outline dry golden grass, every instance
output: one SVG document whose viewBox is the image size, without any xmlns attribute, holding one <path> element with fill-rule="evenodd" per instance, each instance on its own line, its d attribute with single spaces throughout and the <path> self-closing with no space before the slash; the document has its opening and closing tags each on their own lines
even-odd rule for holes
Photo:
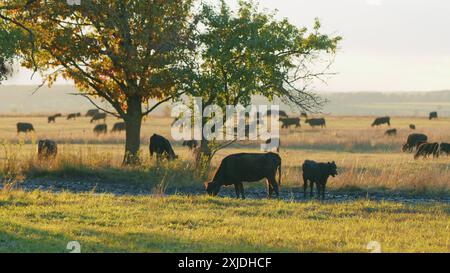
<svg viewBox="0 0 450 273">
<path fill-rule="evenodd" d="M 425 132 L 432 141 L 450 141 L 450 119 L 442 119 L 435 121 L 411 118 L 392 118 L 392 128 L 399 129 L 399 135 L 395 137 L 384 137 L 386 127 L 370 128 L 373 117 L 327 117 L 327 129 L 312 129 L 304 125 L 302 129 L 281 130 L 282 149 L 280 153 L 283 159 L 283 184 L 292 187 L 301 186 L 301 164 L 307 159 L 322 161 L 336 161 L 339 168 L 340 175 L 330 180 L 329 187 L 336 189 L 380 189 L 426 193 L 435 192 L 448 194 L 450 187 L 450 176 L 449 172 L 450 158 L 444 157 L 437 159 L 420 160 L 414 161 L 411 154 L 401 153 L 400 148 L 408 134 L 412 132 L 408 127 L 411 122 L 417 126 L 417 132 Z M 103 177 L 128 180 L 131 170 L 124 171 L 124 175 L 120 175 L 123 150 L 124 134 L 113 134 L 97 137 L 91 131 L 94 125 L 89 123 L 89 118 L 80 118 L 76 121 L 58 120 L 56 124 L 47 124 L 46 117 L 0 117 L 0 139 L 4 144 L 0 156 L 0 176 L 12 168 L 21 176 L 58 174 L 66 177 L 69 169 L 71 175 L 78 175 L 82 169 L 87 173 L 83 179 L 89 179 L 88 174 L 113 172 Z M 144 122 L 142 136 L 142 151 L 143 165 L 138 170 L 141 174 L 154 171 L 156 162 L 149 160 L 147 143 L 150 136 L 154 133 L 170 136 L 170 118 L 161 118 L 151 117 Z M 175 143 L 175 150 L 181 159 L 173 168 L 172 172 L 186 175 L 186 179 L 179 179 L 179 175 L 174 175 L 173 183 L 190 185 L 195 179 L 193 175 L 187 175 L 193 171 L 191 152 Z M 41 162 L 36 159 L 36 149 L 35 140 L 43 138 L 55 139 L 59 144 L 59 154 L 56 160 L 48 162 Z M 214 159 L 209 176 L 213 175 L 214 169 L 223 157 L 232 153 L 248 151 L 259 152 L 259 142 L 241 142 L 228 149 L 220 151 Z M 37 133 L 17 136 L 14 125 L 20 121 L 32 122 Z M 110 128 L 118 120 L 110 117 L 107 121 Z M 158 180 L 162 177 L 149 175 L 149 179 Z M 152 181 L 154 185 L 160 181 Z M 137 180 L 143 176 L 137 175 Z M 204 182 L 199 180 L 194 183 Z"/>
</svg>

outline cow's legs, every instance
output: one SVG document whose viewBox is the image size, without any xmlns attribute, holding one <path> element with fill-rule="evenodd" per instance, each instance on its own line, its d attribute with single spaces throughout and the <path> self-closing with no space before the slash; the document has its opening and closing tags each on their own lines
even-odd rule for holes
<svg viewBox="0 0 450 273">
<path fill-rule="evenodd" d="M 306 199 L 307 184 L 308 180 L 304 177 L 303 176 L 304 183 L 303 187 L 304 191 L 304 196 Z"/>
<path fill-rule="evenodd" d="M 269 199 L 273 197 L 272 196 L 274 191 L 274 189 L 269 180 L 267 182 L 268 193 L 268 197 Z"/>
<path fill-rule="evenodd" d="M 240 188 L 239 183 L 238 183 L 234 184 L 237 200 L 238 198 L 239 200 L 240 194 Z"/>
<path fill-rule="evenodd" d="M 245 195 L 244 190 L 243 183 L 239 183 L 239 187 L 242 199 L 245 199 Z"/>
<path fill-rule="evenodd" d="M 275 177 L 270 177 L 268 180 L 272 187 L 277 197 L 279 197 L 279 188 L 277 183 Z"/>
</svg>

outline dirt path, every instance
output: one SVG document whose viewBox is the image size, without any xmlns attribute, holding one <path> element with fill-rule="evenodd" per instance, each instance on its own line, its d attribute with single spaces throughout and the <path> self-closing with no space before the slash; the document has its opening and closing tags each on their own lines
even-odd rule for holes
<svg viewBox="0 0 450 273">
<path fill-rule="evenodd" d="M 103 193 L 107 193 L 117 195 L 147 195 L 156 193 L 154 189 L 148 185 L 139 185 L 112 183 L 110 184 L 106 183 L 67 181 L 43 179 L 33 179 L 20 184 L 16 187 L 29 191 L 37 190 L 59 192 L 66 191 L 78 193 L 88 192 Z M 427 195 L 411 195 L 406 193 L 374 191 L 369 193 L 362 191 L 352 191 L 348 192 L 331 190 L 326 193 L 326 201 L 337 202 L 346 202 L 363 199 L 368 199 L 378 201 L 387 201 L 407 203 L 433 203 L 437 202 L 450 204 L 450 195 L 431 196 Z M 305 201 L 310 199 L 304 197 L 302 188 L 285 188 L 281 191 L 280 198 L 287 201 Z M 187 195 L 200 195 L 205 194 L 201 184 L 197 187 L 181 188 L 169 188 L 165 190 L 165 194 L 170 195 L 174 194 Z M 259 188 L 253 187 L 245 190 L 247 199 L 263 199 L 267 198 L 267 193 L 264 187 Z M 224 187 L 218 196 L 235 198 L 235 192 L 233 187 Z"/>
</svg>

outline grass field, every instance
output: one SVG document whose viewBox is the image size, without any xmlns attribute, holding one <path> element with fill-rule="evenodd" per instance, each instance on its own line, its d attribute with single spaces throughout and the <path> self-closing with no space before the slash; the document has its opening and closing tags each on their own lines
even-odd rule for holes
<svg viewBox="0 0 450 273">
<path fill-rule="evenodd" d="M 316 202 L 301 203 L 278 201 L 256 200 L 245 201 L 204 197 L 187 197 L 175 196 L 167 198 L 153 197 L 117 197 L 109 195 L 32 193 L 15 192 L 0 194 L 0 251 L 29 252 L 65 252 L 68 241 L 79 241 L 82 252 L 351 252 L 368 252 L 367 246 L 370 241 L 379 241 L 383 252 L 450 252 L 450 224 L 449 220 L 450 206 L 441 204 L 412 206 L 403 204 L 370 202 L 361 201 L 341 204 L 324 204 Z"/>
<path fill-rule="evenodd" d="M 207 251 L 230 252 L 325 252 L 329 251 L 348 252 L 367 252 L 367 242 L 376 241 L 381 243 L 383 251 L 398 252 L 449 252 L 450 206 L 448 202 L 412 203 L 358 200 L 345 202 L 304 202 L 256 199 L 245 201 L 183 194 L 163 197 L 156 195 L 139 196 L 85 193 L 55 193 L 40 191 L 4 190 L 0 194 L 0 252 L 64 252 L 68 241 L 80 241 L 83 252 L 122 252 L 126 251 L 165 252 L 200 252 Z M 142 136 L 142 166 L 122 168 L 124 134 L 113 134 L 97 137 L 92 133 L 93 126 L 86 117 L 74 121 L 58 120 L 56 125 L 48 124 L 44 116 L 2 116 L 0 120 L 0 178 L 5 182 L 21 182 L 39 178 L 44 179 L 85 182 L 129 184 L 143 184 L 150 188 L 166 187 L 199 188 L 205 181 L 195 175 L 191 152 L 176 142 L 174 148 L 181 160 L 171 163 L 158 163 L 148 158 L 148 139 L 154 133 L 170 136 L 170 118 L 151 117 L 145 121 Z M 432 141 L 450 142 L 450 118 L 431 121 L 421 118 L 393 118 L 391 127 L 400 130 L 397 137 L 384 137 L 385 128 L 370 128 L 373 117 L 327 117 L 327 129 L 304 128 L 281 131 L 281 154 L 283 161 L 283 190 L 300 190 L 301 164 L 307 159 L 322 161 L 336 161 L 340 175 L 329 180 L 328 189 L 333 193 L 355 191 L 383 191 L 389 194 L 407 194 L 448 197 L 450 193 L 450 158 L 443 156 L 437 159 L 414 160 L 412 154 L 401 153 L 400 149 L 408 134 L 412 132 L 408 127 L 411 122 L 417 126 L 417 132 L 426 133 Z M 55 139 L 60 146 L 57 159 L 43 162 L 36 159 L 36 140 L 43 138 Z M 241 142 L 218 153 L 208 176 L 212 176 L 221 159 L 228 154 L 246 151 L 259 151 L 259 142 Z M 19 121 L 33 122 L 37 133 L 17 136 L 14 125 Z M 265 188 L 261 182 L 245 188 Z M 116 119 L 110 117 L 107 122 L 110 128 Z"/>
</svg>

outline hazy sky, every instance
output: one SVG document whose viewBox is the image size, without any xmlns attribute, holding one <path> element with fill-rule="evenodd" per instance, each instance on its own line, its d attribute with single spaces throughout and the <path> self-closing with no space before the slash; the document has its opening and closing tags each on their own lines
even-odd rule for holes
<svg viewBox="0 0 450 273">
<path fill-rule="evenodd" d="M 340 74 L 329 79 L 327 86 L 319 83 L 315 85 L 316 90 L 333 91 L 362 91 L 366 90 L 377 91 L 430 90 L 450 89 L 450 1 L 446 0 L 259 0 L 260 7 L 271 10 L 278 9 L 278 17 L 286 17 L 293 23 L 299 26 L 311 26 L 315 17 L 321 19 L 324 32 L 340 35 L 344 37 L 334 65 L 332 70 Z M 30 84 L 29 73 L 22 71 L 6 83 L 10 84 Z M 234 6 L 238 0 L 227 0 Z M 38 82 L 37 77 L 33 82 Z"/>
</svg>

